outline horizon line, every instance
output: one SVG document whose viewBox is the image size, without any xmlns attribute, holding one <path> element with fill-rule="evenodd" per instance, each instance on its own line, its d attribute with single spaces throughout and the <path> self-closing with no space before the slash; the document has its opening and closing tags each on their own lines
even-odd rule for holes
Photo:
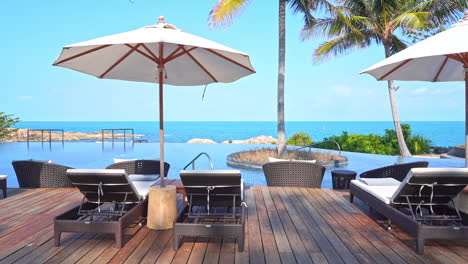
<svg viewBox="0 0 468 264">
<path fill-rule="evenodd" d="M 54 121 L 46 120 L 21 120 L 18 122 L 159 122 L 159 120 L 111 120 L 113 121 L 105 120 L 92 121 L 78 120 L 52 120 Z M 290 121 L 284 121 L 287 122 L 393 122 L 393 120 L 292 120 Z M 275 120 L 257 120 L 253 121 L 233 120 L 226 121 L 220 120 L 166 120 L 163 122 L 278 122 Z M 408 122 L 465 122 L 465 120 L 406 120 L 402 121 L 400 120 L 401 123 Z"/>
</svg>

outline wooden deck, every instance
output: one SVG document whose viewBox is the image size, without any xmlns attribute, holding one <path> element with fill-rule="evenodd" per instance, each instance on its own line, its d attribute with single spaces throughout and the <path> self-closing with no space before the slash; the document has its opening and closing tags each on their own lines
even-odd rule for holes
<svg viewBox="0 0 468 264">
<path fill-rule="evenodd" d="M 156 231 L 136 225 L 127 230 L 126 243 L 122 249 L 115 248 L 112 236 L 88 234 L 62 234 L 62 247 L 54 247 L 53 234 L 53 217 L 58 214 L 78 204 L 82 195 L 74 189 L 59 189 L 9 190 L 10 194 L 17 193 L 0 201 L 0 263 L 468 263 L 468 241 L 454 241 L 429 242 L 424 256 L 420 256 L 413 252 L 414 240 L 396 227 L 390 233 L 377 223 L 373 214 L 369 216 L 366 207 L 351 205 L 347 199 L 347 194 L 327 189 L 252 187 L 246 191 L 248 210 L 248 220 L 245 252 L 238 252 L 234 240 L 218 238 L 205 238 L 187 239 L 178 252 L 172 251 L 172 230 Z"/>
</svg>

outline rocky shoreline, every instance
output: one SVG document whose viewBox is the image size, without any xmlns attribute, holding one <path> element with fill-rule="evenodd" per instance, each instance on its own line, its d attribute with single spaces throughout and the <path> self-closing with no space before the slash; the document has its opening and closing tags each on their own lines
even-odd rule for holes
<svg viewBox="0 0 468 264">
<path fill-rule="evenodd" d="M 100 130 L 96 132 L 63 132 L 63 141 L 81 141 L 98 140 L 102 140 L 102 134 Z M 18 129 L 14 132 L 13 132 L 6 137 L 0 140 L 0 142 L 27 142 L 27 133 L 28 129 Z M 29 131 L 29 141 L 34 142 L 41 141 L 42 133 L 39 131 Z M 62 141 L 62 133 L 52 132 L 50 136 L 52 141 Z M 114 139 L 124 139 L 124 133 L 114 133 Z M 44 137 L 44 141 L 49 141 L 49 132 L 45 130 L 43 134 Z M 106 132 L 104 134 L 104 139 L 112 139 L 112 133 Z M 142 137 L 143 135 L 139 134 L 135 134 L 135 139 Z M 126 134 L 127 140 L 131 134 Z"/>
<path fill-rule="evenodd" d="M 256 137 L 244 140 L 228 140 L 218 143 L 225 144 L 277 144 L 277 139 L 270 136 L 261 135 L 261 136 Z M 197 144 L 216 144 L 219 142 L 216 142 L 210 139 L 205 139 L 195 138 L 190 140 L 186 143 Z"/>
</svg>

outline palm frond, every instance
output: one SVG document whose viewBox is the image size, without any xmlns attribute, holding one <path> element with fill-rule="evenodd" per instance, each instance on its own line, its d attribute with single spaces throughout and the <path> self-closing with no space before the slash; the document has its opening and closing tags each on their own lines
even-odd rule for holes
<svg viewBox="0 0 468 264">
<path fill-rule="evenodd" d="M 380 43 L 381 41 L 380 37 L 371 31 L 366 31 L 359 34 L 355 32 L 351 32 L 341 35 L 321 44 L 314 52 L 314 62 L 318 63 L 333 57 L 336 56 L 340 56 L 348 54 L 354 50 L 367 47 L 375 43 Z"/>
<path fill-rule="evenodd" d="M 392 26 L 395 28 L 412 29 L 419 29 L 426 25 L 429 20 L 431 13 L 429 12 L 406 12 L 399 15 L 391 21 Z"/>
<path fill-rule="evenodd" d="M 442 26 L 447 24 L 451 24 L 455 22 L 459 19 L 463 17 L 463 11 L 468 8 L 468 2 L 465 0 L 429 0 L 421 2 L 414 6 L 413 10 L 421 12 L 431 12 L 431 22 Z"/>
<path fill-rule="evenodd" d="M 209 23 L 210 27 L 222 26 L 225 27 L 232 25 L 234 19 L 240 15 L 244 9 L 252 0 L 219 0 L 212 9 L 209 14 Z"/>
<path fill-rule="evenodd" d="M 311 12 L 312 7 L 312 3 L 317 1 L 301 0 L 293 0 L 288 2 L 294 14 L 301 13 L 304 15 L 304 24 L 308 26 L 312 25 L 315 23 L 315 19 Z"/>
<path fill-rule="evenodd" d="M 393 35 L 391 36 L 391 40 L 390 51 L 391 55 L 395 54 L 401 51 L 407 47 L 407 45 L 400 39 L 395 35 Z"/>
</svg>

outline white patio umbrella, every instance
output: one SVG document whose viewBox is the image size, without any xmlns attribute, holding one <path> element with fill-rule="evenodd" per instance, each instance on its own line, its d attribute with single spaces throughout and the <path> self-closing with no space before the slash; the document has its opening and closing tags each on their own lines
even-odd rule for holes
<svg viewBox="0 0 468 264">
<path fill-rule="evenodd" d="M 368 68 L 360 73 L 367 73 L 379 80 L 425 81 L 436 82 L 465 81 L 465 139 L 466 145 L 465 150 L 466 167 L 468 167 L 468 11 L 465 11 L 465 17 L 455 24 L 449 29 L 417 43 L 398 53 Z"/>
<path fill-rule="evenodd" d="M 95 39 L 70 45 L 64 47 L 60 55 L 53 65 L 68 68 L 104 79 L 112 79 L 141 82 L 159 83 L 159 111 L 160 135 L 161 187 L 165 187 L 164 176 L 164 130 L 163 107 L 163 84 L 182 86 L 204 85 L 217 82 L 227 83 L 232 82 L 255 72 L 250 62 L 248 55 L 217 43 L 182 31 L 174 26 L 164 22 L 164 17 L 159 17 L 159 24 L 148 26 L 136 30 Z"/>
</svg>

